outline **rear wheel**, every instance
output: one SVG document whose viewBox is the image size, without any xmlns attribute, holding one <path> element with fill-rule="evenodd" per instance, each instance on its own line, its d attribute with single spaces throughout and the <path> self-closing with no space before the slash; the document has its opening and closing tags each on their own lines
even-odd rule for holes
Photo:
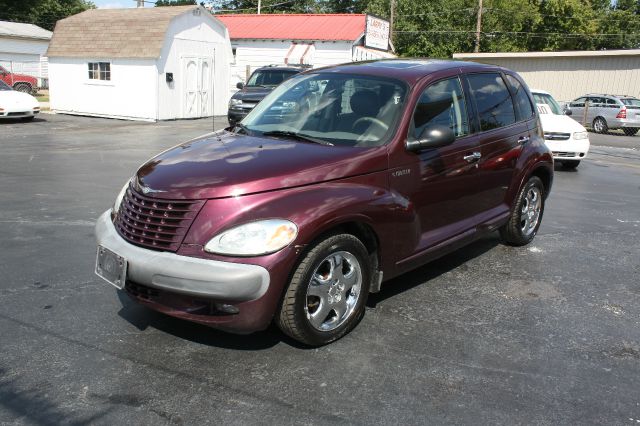
<svg viewBox="0 0 640 426">
<path fill-rule="evenodd" d="M 623 128 L 624 133 L 628 136 L 632 136 L 636 134 L 640 129 L 640 128 Z"/>
<path fill-rule="evenodd" d="M 372 268 L 366 248 L 359 239 L 349 234 L 336 234 L 325 239 L 313 247 L 302 260 L 292 277 L 284 297 L 276 322 L 282 331 L 293 338 L 307 345 L 318 346 L 337 340 L 355 327 L 363 315 L 372 275 Z"/>
<path fill-rule="evenodd" d="M 608 131 L 608 126 L 604 118 L 600 117 L 596 117 L 593 122 L 592 126 L 593 130 L 597 133 L 604 133 Z"/>
<path fill-rule="evenodd" d="M 522 189 L 519 194 L 511 215 L 507 224 L 500 228 L 500 235 L 505 243 L 516 246 L 521 246 L 529 243 L 534 239 L 540 225 L 544 209 L 544 186 L 541 180 L 533 175 Z"/>
<path fill-rule="evenodd" d="M 573 169 L 577 168 L 580 163 L 580 160 L 569 160 L 567 161 L 562 161 L 562 166 L 565 168 L 569 169 Z"/>
<path fill-rule="evenodd" d="M 32 91 L 32 87 L 27 83 L 17 83 L 12 87 L 17 91 L 27 93 L 31 93 Z"/>
</svg>

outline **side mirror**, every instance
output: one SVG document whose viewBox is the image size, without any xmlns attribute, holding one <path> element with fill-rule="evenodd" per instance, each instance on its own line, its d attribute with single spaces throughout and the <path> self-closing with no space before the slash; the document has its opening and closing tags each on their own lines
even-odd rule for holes
<svg viewBox="0 0 640 426">
<path fill-rule="evenodd" d="M 239 81 L 236 85 L 236 88 L 241 90 L 242 88 L 243 90 L 244 84 L 245 83 L 240 82 Z"/>
<path fill-rule="evenodd" d="M 413 141 L 406 140 L 406 150 L 413 152 L 418 152 L 425 149 L 445 146 L 455 142 L 455 135 L 449 127 L 441 125 L 430 125 L 425 128 L 420 135 L 420 139 Z"/>
<path fill-rule="evenodd" d="M 572 114 L 572 110 L 568 108 L 567 107 L 564 111 L 564 114 L 568 116 L 571 116 Z"/>
</svg>

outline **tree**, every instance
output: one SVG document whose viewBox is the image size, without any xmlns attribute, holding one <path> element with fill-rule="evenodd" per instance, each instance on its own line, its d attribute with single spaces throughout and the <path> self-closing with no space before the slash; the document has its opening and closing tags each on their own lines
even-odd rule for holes
<svg viewBox="0 0 640 426">
<path fill-rule="evenodd" d="M 95 7 L 92 2 L 85 0 L 23 0 L 19 1 L 11 0 L 0 0 L 0 20 L 4 20 L 16 22 L 31 23 L 52 31 L 55 26 L 55 23 L 59 20 Z"/>
</svg>

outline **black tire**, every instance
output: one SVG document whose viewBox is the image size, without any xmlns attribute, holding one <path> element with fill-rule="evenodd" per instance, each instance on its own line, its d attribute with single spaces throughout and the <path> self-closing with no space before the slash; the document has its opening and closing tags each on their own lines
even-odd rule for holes
<svg viewBox="0 0 640 426">
<path fill-rule="evenodd" d="M 28 122 L 33 121 L 35 117 L 34 116 L 31 116 L 27 117 L 22 117 L 21 120 L 25 122 Z"/>
<path fill-rule="evenodd" d="M 601 117 L 596 117 L 593 122 L 592 125 L 592 129 L 597 133 L 606 133 L 608 130 L 608 126 L 605 119 Z"/>
<path fill-rule="evenodd" d="M 640 128 L 623 128 L 625 135 L 630 136 L 634 136 L 640 129 Z"/>
<path fill-rule="evenodd" d="M 562 161 L 562 167 L 568 169 L 574 169 L 578 167 L 581 161 L 579 160 L 565 160 L 567 161 Z"/>
<path fill-rule="evenodd" d="M 17 83 L 13 86 L 14 90 L 25 93 L 31 94 L 32 92 L 32 86 L 27 83 Z"/>
<path fill-rule="evenodd" d="M 531 242 L 537 233 L 543 216 L 545 199 L 544 185 L 538 177 L 532 176 L 520 191 L 508 222 L 500 228 L 500 236 L 506 244 L 517 246 L 522 246 Z M 530 191 L 537 191 L 537 195 L 540 203 L 537 209 L 536 221 L 531 228 L 527 223 L 523 228 L 523 220 L 525 223 L 528 216 L 523 215 L 529 213 L 529 207 L 534 205 L 529 197 Z M 523 212 L 523 207 L 527 207 L 527 213 Z M 536 200 L 535 205 L 538 205 Z"/>
<path fill-rule="evenodd" d="M 360 240 L 349 234 L 336 234 L 328 237 L 311 248 L 298 265 L 291 279 L 280 306 L 279 313 L 276 317 L 276 323 L 284 333 L 296 340 L 310 346 L 320 346 L 336 340 L 348 333 L 357 325 L 363 315 L 372 277 L 372 266 L 366 248 Z M 311 293 L 323 292 L 328 289 L 324 299 Z M 338 309 L 343 305 L 347 306 L 341 318 L 338 313 Z M 348 280 L 354 279 L 354 283 L 348 288 L 343 284 Z M 339 269 L 335 267 L 336 258 L 342 256 Z M 334 280 L 336 275 L 343 278 L 342 285 L 340 279 Z M 313 318 L 315 312 L 317 318 Z"/>
</svg>

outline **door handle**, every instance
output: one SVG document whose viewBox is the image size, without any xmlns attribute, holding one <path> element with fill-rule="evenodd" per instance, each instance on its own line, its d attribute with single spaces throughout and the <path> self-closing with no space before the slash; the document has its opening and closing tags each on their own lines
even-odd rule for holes
<svg viewBox="0 0 640 426">
<path fill-rule="evenodd" d="M 481 158 L 481 153 L 479 152 L 473 152 L 472 154 L 466 155 L 462 158 L 466 161 L 470 163 L 477 161 Z"/>
<path fill-rule="evenodd" d="M 528 143 L 530 141 L 530 137 L 528 136 L 523 136 L 518 139 L 518 143 L 523 144 Z"/>
</svg>

